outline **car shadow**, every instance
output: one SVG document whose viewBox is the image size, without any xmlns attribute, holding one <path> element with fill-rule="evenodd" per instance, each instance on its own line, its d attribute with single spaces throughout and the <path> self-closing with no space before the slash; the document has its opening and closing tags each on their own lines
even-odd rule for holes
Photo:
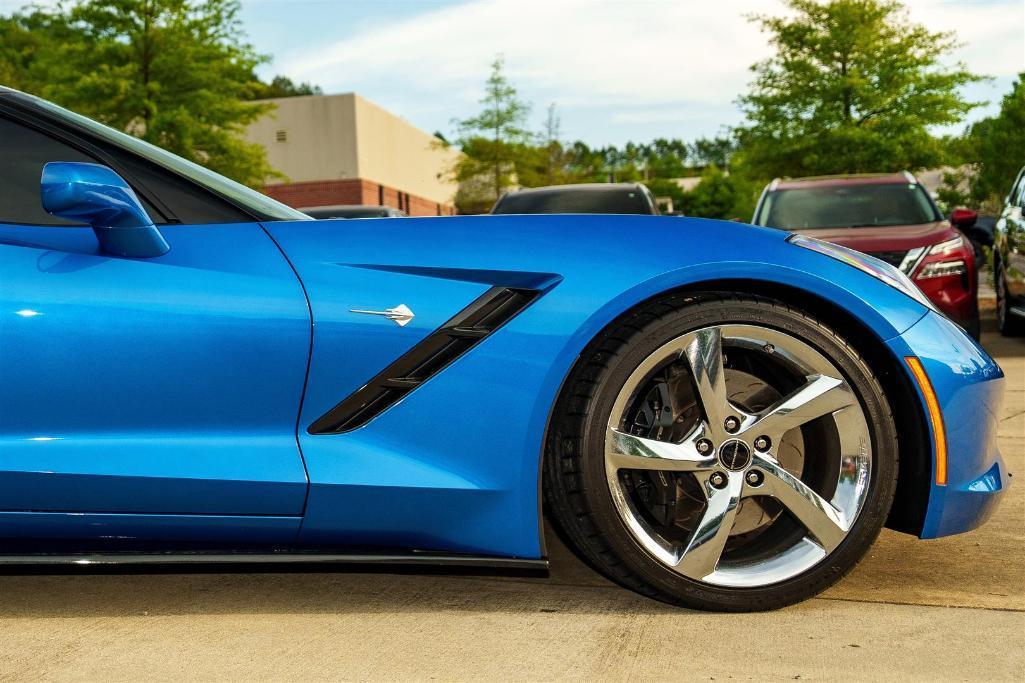
<svg viewBox="0 0 1025 683">
<path fill-rule="evenodd" d="M 40 571 L 0 576 L 0 618 L 57 618 L 168 615 L 354 613 L 433 613 L 441 611 L 606 614 L 652 614 L 680 612 L 678 608 L 650 600 L 625 589 L 600 582 L 579 584 L 515 574 L 485 575 L 464 572 L 336 567 L 293 568 L 263 567 L 207 567 L 205 571 L 146 567 L 119 572 L 90 570 L 57 573 Z"/>
<path fill-rule="evenodd" d="M 644 597 L 611 583 L 586 566 L 562 543 L 552 528 L 547 528 L 551 572 L 465 567 L 389 566 L 331 564 L 287 565 L 274 564 L 101 566 L 0 567 L 0 618 L 128 616 L 132 615 L 356 613 L 430 613 L 440 611 L 606 614 L 610 613 L 639 614 L 680 613 L 680 609 Z"/>
</svg>

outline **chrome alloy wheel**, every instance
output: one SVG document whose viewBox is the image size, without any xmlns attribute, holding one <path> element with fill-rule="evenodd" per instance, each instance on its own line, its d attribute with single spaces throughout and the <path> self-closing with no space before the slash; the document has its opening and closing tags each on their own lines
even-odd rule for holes
<svg viewBox="0 0 1025 683">
<path fill-rule="evenodd" d="M 654 351 L 631 373 L 614 402 L 605 439 L 605 472 L 616 511 L 636 542 L 663 565 L 693 580 L 722 587 L 761 587 L 795 577 L 821 562 L 846 538 L 868 495 L 872 463 L 870 431 L 862 405 L 838 368 L 819 351 L 787 333 L 761 326 L 734 324 L 708 327 L 684 334 Z M 656 499 L 665 516 L 653 515 L 651 499 Z M 651 496 L 653 484 L 661 495 Z"/>
</svg>

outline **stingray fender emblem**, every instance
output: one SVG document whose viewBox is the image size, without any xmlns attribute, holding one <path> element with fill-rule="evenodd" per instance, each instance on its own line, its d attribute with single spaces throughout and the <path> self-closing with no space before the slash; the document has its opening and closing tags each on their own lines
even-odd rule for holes
<svg viewBox="0 0 1025 683">
<path fill-rule="evenodd" d="M 381 311 L 354 309 L 349 310 L 353 313 L 382 316 L 394 322 L 402 328 L 414 319 L 415 315 L 411 309 L 403 303 L 398 306 Z"/>
</svg>

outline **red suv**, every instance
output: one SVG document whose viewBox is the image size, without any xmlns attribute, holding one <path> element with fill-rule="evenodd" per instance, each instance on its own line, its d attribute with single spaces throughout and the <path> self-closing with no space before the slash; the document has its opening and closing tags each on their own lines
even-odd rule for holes
<svg viewBox="0 0 1025 683">
<path fill-rule="evenodd" d="M 892 264 L 909 276 L 939 309 L 977 338 L 979 334 L 976 261 L 973 244 L 960 230 L 971 228 L 977 217 L 975 212 L 963 209 L 954 211 L 949 222 L 939 211 L 926 190 L 911 173 L 852 175 L 776 180 L 767 186 L 760 199 L 752 222 L 758 225 L 794 231 L 864 252 Z"/>
</svg>

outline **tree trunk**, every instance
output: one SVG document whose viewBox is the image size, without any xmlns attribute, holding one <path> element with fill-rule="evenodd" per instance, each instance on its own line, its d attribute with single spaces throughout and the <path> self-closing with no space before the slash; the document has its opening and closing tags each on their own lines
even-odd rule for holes
<svg viewBox="0 0 1025 683">
<path fill-rule="evenodd" d="M 852 89 L 847 81 L 848 69 L 846 54 L 841 60 L 840 66 L 843 85 L 842 95 L 843 107 L 842 115 L 845 123 L 850 123 L 852 116 Z"/>
</svg>

